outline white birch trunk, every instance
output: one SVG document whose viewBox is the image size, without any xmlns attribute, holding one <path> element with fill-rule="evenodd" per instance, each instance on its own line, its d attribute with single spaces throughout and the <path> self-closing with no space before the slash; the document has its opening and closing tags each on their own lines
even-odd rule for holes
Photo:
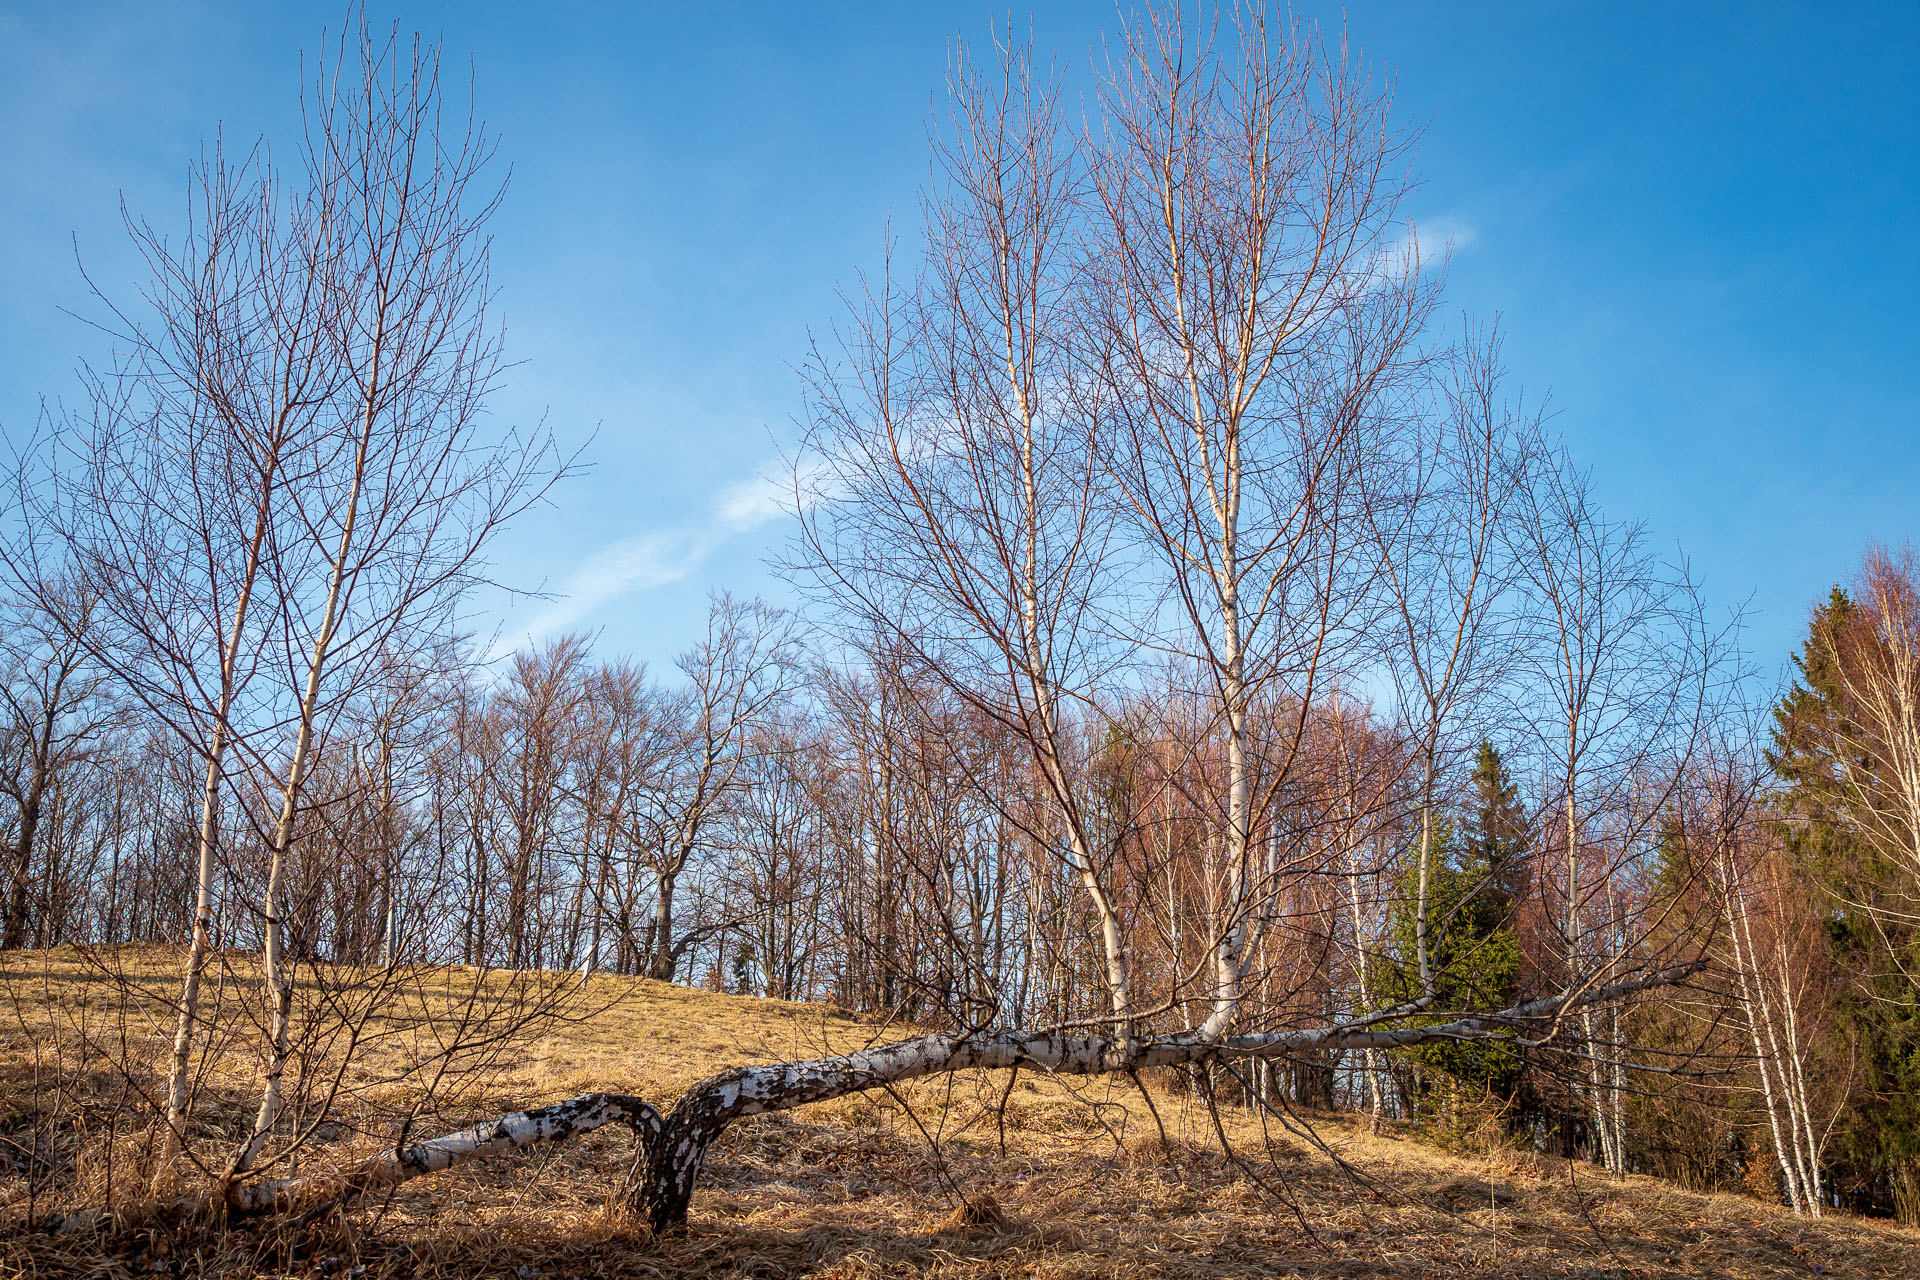
<svg viewBox="0 0 1920 1280">
<path fill-rule="evenodd" d="M 198 1021 L 200 985 L 211 944 L 213 886 L 217 864 L 218 829 L 226 753 L 232 738 L 231 720 L 240 645 L 244 637 L 270 519 L 280 440 L 276 439 L 264 474 L 251 542 L 235 600 L 233 620 L 221 658 L 220 696 L 211 727 L 196 860 L 195 908 L 188 957 L 177 1011 L 167 1093 L 167 1130 L 163 1155 L 155 1176 L 163 1179 L 185 1144 L 191 1080 L 190 1063 L 194 1029 Z"/>
<path fill-rule="evenodd" d="M 328 584 L 319 627 L 315 635 L 299 707 L 295 749 L 282 792 L 280 809 L 272 835 L 265 918 L 266 924 L 264 982 L 272 1004 L 270 1058 L 253 1131 L 233 1161 L 232 1175 L 247 1171 L 279 1118 L 282 1103 L 281 1090 L 290 1049 L 293 979 L 286 955 L 286 909 L 284 880 L 298 806 L 305 784 L 324 672 L 340 620 L 342 597 L 355 534 L 382 387 L 382 359 L 385 349 L 387 303 L 384 293 L 377 304 L 367 380 L 361 389 L 361 408 L 354 460 L 338 541 L 329 568 Z"/>
<path fill-rule="evenodd" d="M 1342 1050 L 1385 1050 L 1446 1041 L 1507 1038 L 1523 1032 L 1548 1033 L 1562 1013 L 1606 1004 L 1692 975 L 1697 964 L 1652 974 L 1578 997 L 1567 993 L 1433 1026 L 1380 1027 L 1364 1020 L 1290 1032 L 1211 1038 L 1194 1033 L 1131 1039 L 1050 1032 L 942 1033 L 815 1060 L 744 1067 L 723 1072 L 694 1085 L 664 1115 L 639 1097 L 612 1093 L 585 1094 L 553 1106 L 518 1113 L 361 1160 L 339 1171 L 251 1183 L 227 1181 L 219 1193 L 155 1203 L 117 1215 L 124 1224 L 222 1209 L 241 1214 L 289 1212 L 331 1200 L 343 1201 L 476 1159 L 544 1142 L 559 1142 L 614 1122 L 632 1125 L 640 1139 L 645 1170 L 631 1206 L 659 1231 L 681 1227 L 710 1143 L 734 1120 L 956 1071 L 1029 1068 L 1063 1076 L 1132 1073 L 1143 1069 L 1210 1065 L 1223 1060 L 1269 1061 Z M 102 1224 L 111 1211 L 92 1209 L 50 1221 L 54 1232 L 82 1231 Z"/>
</svg>

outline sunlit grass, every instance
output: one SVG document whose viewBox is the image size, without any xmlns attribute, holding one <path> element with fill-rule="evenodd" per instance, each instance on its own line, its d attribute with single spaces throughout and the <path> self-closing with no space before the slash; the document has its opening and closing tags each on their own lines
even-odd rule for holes
<svg viewBox="0 0 1920 1280">
<path fill-rule="evenodd" d="M 1057 1079 L 1029 1072 L 943 1077 L 736 1123 L 715 1150 L 686 1235 L 654 1241 L 619 1210 L 634 1140 L 616 1130 L 419 1180 L 392 1195 L 301 1226 L 258 1224 L 102 1244 L 9 1232 L 0 1235 L 0 1272 L 152 1277 L 157 1261 L 179 1274 L 332 1275 L 360 1265 L 371 1275 L 1153 1276 L 1828 1275 L 1909 1277 L 1920 1273 L 1920 1234 L 1845 1216 L 1810 1222 L 1744 1196 L 1692 1194 L 1644 1176 L 1613 1182 L 1591 1167 L 1498 1148 L 1462 1157 L 1425 1147 L 1396 1126 L 1376 1136 L 1350 1116 L 1302 1116 L 1311 1137 L 1235 1107 L 1218 1113 L 1232 1150 L 1223 1150 L 1210 1112 L 1170 1076 L 1149 1082 L 1165 1136 L 1130 1080 Z M 698 1079 L 728 1066 L 837 1052 L 912 1032 L 821 1006 L 763 1001 L 630 978 L 492 974 L 423 970 L 387 1009 L 341 1112 L 350 1124 L 307 1161 L 374 1146 L 421 1085 L 400 1071 L 428 1025 L 465 998 L 510 1010 L 530 992 L 562 995 L 543 1022 L 417 1121 L 417 1132 L 595 1089 L 621 1089 L 664 1103 Z M 56 1111 L 64 1134 L 104 1132 L 132 1074 L 149 1087 L 163 1060 L 178 953 L 155 947 L 94 956 L 72 951 L 18 954 L 0 960 L 5 1024 L 0 1030 L 0 1200 L 16 1224 L 26 1205 L 22 1146 Z M 258 1069 L 252 1032 L 236 1029 L 201 1092 L 202 1142 L 214 1151 L 247 1121 Z M 222 1015 L 241 1024 L 257 976 L 248 957 L 223 958 Z"/>
</svg>

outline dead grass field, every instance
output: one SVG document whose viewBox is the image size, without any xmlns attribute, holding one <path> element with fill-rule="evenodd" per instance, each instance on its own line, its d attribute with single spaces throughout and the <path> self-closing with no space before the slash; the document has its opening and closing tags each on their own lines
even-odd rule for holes
<svg viewBox="0 0 1920 1280">
<path fill-rule="evenodd" d="M 443 1277 L 1058 1277 L 1793 1276 L 1920 1277 L 1920 1234 L 1845 1216 L 1810 1222 L 1747 1197 L 1691 1194 L 1649 1178 L 1608 1181 L 1591 1168 L 1502 1150 L 1469 1159 L 1441 1153 L 1400 1134 L 1370 1135 L 1345 1117 L 1314 1116 L 1313 1129 L 1340 1160 L 1242 1110 L 1221 1112 L 1236 1156 L 1224 1154 L 1208 1113 L 1177 1091 L 1154 1089 L 1168 1145 L 1131 1084 L 1035 1077 L 961 1076 L 740 1122 L 716 1146 L 686 1234 L 655 1240 L 620 1215 L 616 1197 L 633 1155 L 631 1136 L 604 1130 L 577 1143 L 462 1168 L 299 1227 L 278 1223 L 59 1241 L 26 1229 L 19 1145 L 45 1117 L 45 1082 L 58 1064 L 75 1114 L 118 1097 L 108 1067 L 74 1052 L 75 1028 L 116 1029 L 115 1045 L 157 1064 L 162 1010 L 139 995 L 169 989 L 176 960 L 164 951 L 117 958 L 128 982 L 116 986 L 74 952 L 6 957 L 0 980 L 0 1273 L 10 1276 Z M 597 977 L 563 1024 L 480 1065 L 458 1103 L 468 1119 L 612 1087 L 665 1102 L 690 1082 L 730 1064 L 816 1055 L 902 1034 L 834 1010 L 707 993 L 641 980 Z M 404 1100 L 405 1081 L 383 1081 L 380 1064 L 404 1055 L 406 1017 L 396 1016 L 353 1101 L 373 1121 Z M 239 1057 L 207 1084 L 208 1111 L 243 1117 L 251 1089 Z M 346 1131 L 336 1145 L 343 1155 L 368 1142 Z"/>
</svg>

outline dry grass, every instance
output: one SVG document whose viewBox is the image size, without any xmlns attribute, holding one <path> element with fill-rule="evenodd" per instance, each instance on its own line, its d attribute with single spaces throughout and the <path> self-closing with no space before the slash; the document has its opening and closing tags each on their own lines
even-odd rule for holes
<svg viewBox="0 0 1920 1280">
<path fill-rule="evenodd" d="M 757 1276 L 761 1277 L 1696 1276 L 1920 1276 L 1920 1234 L 1845 1216 L 1811 1223 L 1747 1197 L 1690 1194 L 1648 1178 L 1607 1181 L 1590 1168 L 1507 1152 L 1460 1159 L 1392 1134 L 1370 1135 L 1343 1117 L 1316 1117 L 1312 1128 L 1348 1169 L 1304 1139 L 1238 1111 L 1222 1114 L 1236 1155 L 1223 1152 L 1207 1112 L 1182 1094 L 1156 1090 L 1165 1143 L 1130 1083 L 1055 1080 L 1023 1074 L 924 1081 L 897 1093 L 848 1098 L 737 1124 L 717 1146 L 687 1234 L 655 1241 L 618 1213 L 617 1194 L 632 1157 L 631 1137 L 605 1130 L 577 1143 L 416 1181 L 392 1196 L 323 1221 L 56 1242 L 13 1226 L 0 1226 L 0 1273 L 25 1276 L 290 1275 L 442 1277 Z M 597 978 L 573 1016 L 507 1057 L 462 1103 L 477 1115 L 611 1086 L 661 1100 L 726 1064 L 820 1054 L 899 1034 L 836 1011 L 699 992 L 640 980 Z M 87 1015 L 117 1019 L 122 999 L 75 956 L 51 955 L 0 972 L 11 999 L 0 1044 L 0 1137 L 31 1128 L 35 1063 L 44 1071 L 56 1028 Z M 243 1105 L 247 1083 L 238 1069 L 211 1094 L 222 1107 Z M 0 1171 L 0 1201 L 18 1200 L 17 1161 Z M 166 980 L 168 956 L 127 966 Z"/>
</svg>

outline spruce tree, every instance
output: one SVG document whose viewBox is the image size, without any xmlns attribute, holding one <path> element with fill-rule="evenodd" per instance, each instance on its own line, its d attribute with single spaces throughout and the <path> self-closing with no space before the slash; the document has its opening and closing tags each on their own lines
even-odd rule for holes
<svg viewBox="0 0 1920 1280">
<path fill-rule="evenodd" d="M 1500 756 L 1490 741 L 1483 740 L 1477 748 L 1463 833 L 1462 869 L 1484 882 L 1478 894 L 1482 902 L 1481 913 L 1490 926 L 1506 923 L 1525 887 L 1527 818 Z"/>
<path fill-rule="evenodd" d="M 1860 910 L 1881 905 L 1888 891 L 1885 862 L 1874 858 L 1848 819 L 1845 793 L 1873 768 L 1869 759 L 1836 756 L 1832 744 L 1860 736 L 1850 730 L 1845 686 L 1835 658 L 1850 644 L 1872 642 L 1860 634 L 1858 606 L 1837 586 L 1812 616 L 1807 642 L 1793 660 L 1798 677 L 1776 707 L 1768 761 L 1780 783 L 1772 802 L 1808 900 L 1806 908 L 1824 919 L 1836 962 L 1854 978 L 1839 993 L 1833 1033 L 1844 1038 L 1860 1073 L 1856 1097 L 1839 1124 L 1840 1166 L 1832 1171 L 1836 1188 L 1860 1210 L 1893 1212 L 1908 1224 L 1920 1223 L 1920 927 L 1896 911 Z"/>
<path fill-rule="evenodd" d="M 1524 885 L 1526 826 L 1523 810 L 1496 749 L 1484 741 L 1477 752 L 1469 790 L 1458 814 L 1436 818 L 1428 880 L 1429 958 L 1435 981 L 1436 1021 L 1445 1010 L 1508 1005 L 1518 987 L 1521 948 L 1511 922 L 1514 903 Z M 1456 1088 L 1505 1101 L 1512 1096 L 1522 1063 L 1512 1047 L 1496 1041 L 1464 1041 L 1429 1045 L 1410 1051 L 1412 1058 Z M 1402 1002 L 1420 995 L 1416 921 L 1418 866 L 1406 871 L 1389 922 L 1389 962 L 1381 967 L 1374 997 L 1379 1004 Z"/>
</svg>

